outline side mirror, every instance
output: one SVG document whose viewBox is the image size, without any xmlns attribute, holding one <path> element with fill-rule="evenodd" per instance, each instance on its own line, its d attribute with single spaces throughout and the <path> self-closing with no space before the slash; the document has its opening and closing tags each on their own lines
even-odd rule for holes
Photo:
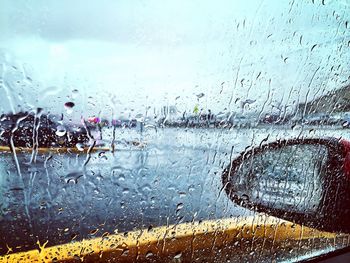
<svg viewBox="0 0 350 263">
<path fill-rule="evenodd" d="M 274 142 L 244 152 L 225 169 L 222 175 L 223 185 L 227 194 L 232 201 L 244 207 L 269 214 L 281 218 L 325 231 L 350 233 L 350 143 L 344 140 L 328 139 L 294 139 Z"/>
</svg>

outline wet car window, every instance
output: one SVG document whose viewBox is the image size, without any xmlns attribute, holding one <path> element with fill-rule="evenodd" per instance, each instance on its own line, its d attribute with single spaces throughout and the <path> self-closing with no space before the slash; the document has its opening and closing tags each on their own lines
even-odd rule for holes
<svg viewBox="0 0 350 263">
<path fill-rule="evenodd" d="M 233 202 L 227 193 L 222 174 L 241 154 L 271 142 L 299 138 L 331 138 L 349 140 L 350 116 L 349 100 L 350 80 L 350 5 L 346 0 L 332 1 L 210 1 L 41 1 L 36 2 L 1 0 L 0 16 L 0 260 L 31 260 L 43 258 L 48 261 L 73 260 L 99 261 L 200 262 L 280 262 L 305 260 L 349 247 L 349 234 L 341 231 L 328 231 L 311 227 L 308 223 L 291 221 Z M 249 182 L 238 176 L 229 179 L 236 191 L 247 191 L 248 200 L 262 200 L 266 206 L 303 215 L 307 218 L 324 204 L 330 156 L 327 146 L 288 146 L 287 150 L 276 150 L 266 155 L 252 156 L 247 163 L 240 166 L 242 174 L 254 175 Z"/>
</svg>

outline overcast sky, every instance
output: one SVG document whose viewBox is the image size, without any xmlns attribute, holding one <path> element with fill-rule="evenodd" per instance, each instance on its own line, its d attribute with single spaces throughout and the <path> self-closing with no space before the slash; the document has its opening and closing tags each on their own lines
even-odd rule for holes
<svg viewBox="0 0 350 263">
<path fill-rule="evenodd" d="M 75 101 L 77 114 L 93 114 L 100 111 L 108 115 L 113 111 L 115 115 L 125 111 L 143 112 L 146 106 L 158 107 L 168 104 L 176 104 L 180 110 L 191 110 L 197 102 L 201 108 L 209 108 L 216 112 L 227 109 L 238 110 L 247 99 L 255 102 L 245 107 L 247 111 L 269 111 L 276 106 L 293 105 L 313 98 L 333 89 L 349 84 L 350 67 L 350 8 L 347 0 L 321 1 L 270 1 L 266 0 L 216 1 L 166 1 L 162 0 L 126 1 L 73 1 L 69 0 L 51 1 L 0 0 L 0 58 L 2 63 L 1 72 L 6 85 L 0 88 L 0 93 L 8 99 L 1 106 L 3 111 L 18 109 L 17 105 L 40 106 L 58 112 L 63 109 L 63 103 L 68 100 Z M 198 100 L 196 96 L 199 92 L 206 95 Z"/>
</svg>

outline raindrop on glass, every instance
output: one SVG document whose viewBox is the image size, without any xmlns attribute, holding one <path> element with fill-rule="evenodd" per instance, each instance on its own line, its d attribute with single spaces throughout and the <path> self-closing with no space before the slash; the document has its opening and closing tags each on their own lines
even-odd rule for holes
<svg viewBox="0 0 350 263">
<path fill-rule="evenodd" d="M 179 203 L 177 206 L 177 210 L 181 210 L 183 207 L 184 206 L 183 203 Z"/>
<path fill-rule="evenodd" d="M 81 143 L 77 143 L 76 146 L 76 148 L 80 151 L 84 151 L 84 145 Z"/>
<path fill-rule="evenodd" d="M 75 90 L 72 90 L 72 97 L 75 98 L 79 95 L 79 91 L 77 89 L 73 89 Z"/>
<path fill-rule="evenodd" d="M 176 255 L 174 257 L 175 261 L 177 259 L 180 259 L 182 255 L 182 252 L 180 252 L 176 253 Z"/>
<path fill-rule="evenodd" d="M 59 125 L 58 127 L 57 125 L 56 134 L 57 136 L 61 136 L 60 137 L 65 135 L 66 133 L 66 129 L 63 125 Z"/>
<path fill-rule="evenodd" d="M 67 113 L 70 114 L 73 112 L 73 107 L 76 105 L 72 102 L 66 102 L 64 105 L 65 108 Z"/>
<path fill-rule="evenodd" d="M 196 95 L 198 99 L 204 97 L 206 95 L 204 93 L 200 93 Z"/>
</svg>

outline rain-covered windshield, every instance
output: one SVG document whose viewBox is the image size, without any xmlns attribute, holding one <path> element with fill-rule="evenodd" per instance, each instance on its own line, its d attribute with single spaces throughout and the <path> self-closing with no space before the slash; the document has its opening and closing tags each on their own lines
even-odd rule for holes
<svg viewBox="0 0 350 263">
<path fill-rule="evenodd" d="M 350 56 L 350 5 L 348 1 L 213 1 L 63 1 L 21 1 L 0 0 L 0 255 L 39 249 L 44 242 L 47 247 L 140 230 L 181 224 L 231 219 L 242 221 L 261 217 L 261 213 L 234 204 L 225 193 L 221 175 L 224 169 L 242 152 L 265 143 L 287 138 L 324 137 L 349 138 L 350 118 L 349 94 Z M 238 261 L 243 258 L 258 262 L 273 259 L 277 261 L 304 259 L 349 246 L 348 237 L 338 233 L 331 238 L 292 239 L 287 237 L 283 246 L 273 240 L 256 253 L 253 240 L 263 237 L 252 234 L 252 244 L 239 235 L 234 242 L 217 246 L 216 253 L 210 254 L 213 244 L 207 246 L 208 255 L 200 260 L 215 262 L 226 260 Z M 175 260 L 181 260 L 181 254 L 176 253 Z M 197 260 L 190 252 L 191 261 Z"/>
</svg>

